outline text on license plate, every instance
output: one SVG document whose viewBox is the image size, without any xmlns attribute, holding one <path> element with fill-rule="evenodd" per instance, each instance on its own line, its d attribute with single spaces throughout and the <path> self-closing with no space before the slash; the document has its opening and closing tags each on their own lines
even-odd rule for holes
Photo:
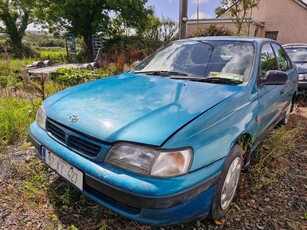
<svg viewBox="0 0 307 230">
<path fill-rule="evenodd" d="M 83 190 L 83 173 L 79 170 L 62 159 L 47 149 L 43 147 L 42 150 L 42 160 L 45 162 L 53 169 L 59 174 L 72 183 L 76 186 L 81 190 Z"/>
</svg>

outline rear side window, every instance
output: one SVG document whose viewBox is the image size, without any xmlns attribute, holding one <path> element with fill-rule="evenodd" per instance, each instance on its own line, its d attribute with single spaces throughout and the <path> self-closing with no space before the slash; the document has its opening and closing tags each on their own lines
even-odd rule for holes
<svg viewBox="0 0 307 230">
<path fill-rule="evenodd" d="M 290 61 L 285 53 L 285 52 L 282 48 L 282 47 L 277 44 L 272 44 L 274 50 L 277 58 L 278 68 L 279 70 L 284 71 L 289 71 L 287 70 L 291 69 Z"/>
<path fill-rule="evenodd" d="M 260 73 L 261 77 L 265 77 L 265 73 L 269 70 L 277 70 L 277 61 L 273 50 L 270 44 L 266 44 L 262 47 L 261 54 L 261 62 L 260 66 L 261 70 Z"/>
</svg>

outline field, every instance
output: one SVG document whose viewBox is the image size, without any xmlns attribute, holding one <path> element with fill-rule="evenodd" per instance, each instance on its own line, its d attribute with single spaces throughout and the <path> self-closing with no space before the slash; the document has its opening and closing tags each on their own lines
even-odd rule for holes
<svg viewBox="0 0 307 230">
<path fill-rule="evenodd" d="M 95 203 L 64 182 L 42 162 L 38 159 L 28 139 L 27 132 L 29 125 L 35 118 L 36 112 L 43 98 L 67 87 L 111 75 L 121 70 L 116 66 L 106 67 L 96 71 L 60 70 L 61 74 L 57 76 L 42 76 L 38 79 L 34 80 L 27 76 L 24 67 L 35 60 L 21 60 L 1 59 L 0 64 L 0 224 L 0 229 L 130 229 L 253 229 L 306 229 L 307 211 L 305 193 L 306 195 L 307 155 L 307 98 L 300 98 L 297 103 L 288 125 L 274 130 L 256 151 L 253 162 L 249 170 L 241 175 L 239 192 L 225 220 L 215 223 L 205 220 L 200 220 L 180 225 L 162 228 L 157 228 L 143 225 L 127 219 Z M 62 52 L 40 51 L 42 56 L 54 55 L 61 56 Z"/>
</svg>

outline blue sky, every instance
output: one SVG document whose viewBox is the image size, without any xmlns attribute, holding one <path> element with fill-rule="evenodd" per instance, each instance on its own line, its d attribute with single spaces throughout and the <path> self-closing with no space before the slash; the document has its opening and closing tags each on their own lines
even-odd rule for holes
<svg viewBox="0 0 307 230">
<path fill-rule="evenodd" d="M 180 0 L 148 0 L 146 6 L 154 6 L 155 10 L 155 13 L 157 17 L 162 18 L 162 14 L 165 18 L 170 18 L 174 21 L 178 22 L 179 16 L 179 10 Z M 199 2 L 199 12 L 202 12 L 207 14 L 211 17 L 215 17 L 215 15 L 214 11 L 217 7 L 221 5 L 220 0 L 198 0 Z M 197 0 L 188 0 L 188 16 L 190 19 L 192 15 L 196 13 L 197 9 Z"/>
</svg>

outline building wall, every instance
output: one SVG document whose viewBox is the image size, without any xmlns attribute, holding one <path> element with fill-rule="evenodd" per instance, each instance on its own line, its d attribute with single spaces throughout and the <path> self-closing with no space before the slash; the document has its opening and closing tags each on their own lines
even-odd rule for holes
<svg viewBox="0 0 307 230">
<path fill-rule="evenodd" d="M 258 6 L 252 9 L 250 17 L 255 20 L 259 22 L 264 23 L 264 28 L 258 28 L 258 37 L 264 37 L 266 32 L 273 31 L 278 31 L 277 40 L 279 42 L 282 44 L 291 43 L 307 43 L 307 10 L 293 0 L 261 0 Z M 225 27 L 235 32 L 237 29 L 233 23 L 219 23 L 217 19 L 211 19 L 202 21 L 205 23 L 200 23 L 199 26 L 200 29 L 208 26 L 212 24 Z M 197 22 L 189 21 L 187 28 L 187 36 L 190 36 L 197 31 Z M 257 28 L 253 23 L 250 28 L 249 36 L 254 36 L 255 32 Z M 242 31 L 241 35 L 247 35 L 247 29 L 246 23 Z M 226 13 L 220 18 L 224 19 L 229 18 L 230 15 Z"/>
<path fill-rule="evenodd" d="M 261 32 L 261 36 L 264 37 L 266 31 L 278 31 L 277 41 L 281 43 L 281 44 L 297 42 L 302 43 L 307 43 L 307 10 L 292 0 L 261 0 L 259 4 L 258 8 L 254 8 L 252 12 L 252 18 L 260 22 L 265 22 L 265 28 Z"/>
</svg>

